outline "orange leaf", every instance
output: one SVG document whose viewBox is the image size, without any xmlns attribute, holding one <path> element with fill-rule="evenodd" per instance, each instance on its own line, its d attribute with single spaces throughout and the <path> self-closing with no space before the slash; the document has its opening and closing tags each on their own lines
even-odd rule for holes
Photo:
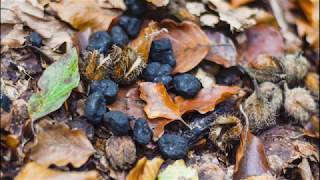
<svg viewBox="0 0 320 180">
<path fill-rule="evenodd" d="M 54 164 L 58 166 L 62 166 L 66 165 L 70 163 L 75 167 L 79 167 L 85 163 L 88 159 L 95 151 L 95 150 L 90 142 L 87 138 L 84 132 L 80 130 L 72 130 L 65 124 L 60 123 L 58 124 L 53 124 L 49 121 L 45 120 L 40 122 L 38 130 L 40 130 L 36 136 L 35 144 L 31 144 L 29 158 L 37 162 L 37 163 L 49 166 L 49 165 Z"/>
<path fill-rule="evenodd" d="M 119 15 L 119 13 L 111 10 L 110 9 L 106 10 L 101 9 L 98 5 L 95 0 L 65 0 L 57 2 L 50 2 L 49 6 L 52 10 L 56 11 L 59 17 L 64 21 L 68 23 L 73 27 L 80 30 L 84 30 L 91 27 L 93 31 L 107 30 L 112 20 Z"/>
<path fill-rule="evenodd" d="M 151 180 L 156 179 L 157 176 L 160 169 L 161 164 L 165 161 L 159 157 L 157 157 L 151 160 L 147 160 L 147 158 L 146 157 L 142 157 L 137 163 L 133 169 L 131 169 L 131 170 L 126 178 L 126 180 Z"/>
<path fill-rule="evenodd" d="M 181 115 L 179 109 L 179 107 L 174 103 L 172 99 L 167 92 L 165 87 L 162 83 L 142 82 L 143 83 L 139 83 L 140 96 L 142 100 L 144 100 L 147 104 L 144 108 L 144 110 L 149 118 L 153 119 L 154 118 L 165 118 L 173 120 L 177 120 L 180 119 L 181 121 Z"/>
<path fill-rule="evenodd" d="M 41 180 L 39 179 L 46 180 L 44 179 L 64 180 L 68 179 L 87 180 L 95 180 L 99 179 L 99 175 L 98 172 L 93 170 L 85 172 L 80 172 L 76 171 L 72 172 L 65 172 L 58 170 L 49 169 L 47 166 L 38 164 L 34 162 L 29 162 L 23 167 L 19 173 L 15 178 L 15 180 L 27 180 L 36 179 Z"/>
<path fill-rule="evenodd" d="M 240 144 L 237 150 L 236 157 L 236 161 L 234 173 L 233 178 L 236 179 L 245 179 L 254 176 L 259 176 L 263 175 L 268 174 L 270 173 L 270 169 L 268 161 L 265 153 L 264 146 L 262 143 L 256 136 L 252 135 L 250 131 L 247 133 L 247 137 L 245 137 L 245 130 L 243 130 L 241 135 Z"/>
<path fill-rule="evenodd" d="M 186 72 L 192 69 L 200 63 L 207 55 L 210 48 L 210 42 L 207 36 L 201 29 L 199 26 L 189 21 L 184 21 L 179 24 L 172 20 L 164 20 L 159 23 L 160 28 L 165 28 L 170 32 L 160 34 L 157 39 L 165 38 L 169 38 L 172 42 L 174 54 L 177 62 L 177 64 L 172 73 L 181 73 Z"/>
<path fill-rule="evenodd" d="M 179 107 L 181 114 L 183 114 L 187 112 L 195 110 L 203 114 L 214 110 L 216 105 L 217 104 L 223 101 L 227 98 L 239 92 L 240 88 L 236 86 L 233 87 L 223 86 L 218 85 L 211 88 L 205 88 L 201 89 L 197 96 L 191 99 L 184 99 L 184 98 L 180 96 L 176 96 L 175 101 Z"/>
<path fill-rule="evenodd" d="M 152 42 L 152 41 L 159 30 L 158 24 L 156 22 L 152 21 L 145 26 L 147 27 L 142 27 L 138 37 L 132 41 L 130 42 L 129 47 L 136 50 L 144 59 L 145 61 L 148 60 L 149 53 Z"/>
</svg>

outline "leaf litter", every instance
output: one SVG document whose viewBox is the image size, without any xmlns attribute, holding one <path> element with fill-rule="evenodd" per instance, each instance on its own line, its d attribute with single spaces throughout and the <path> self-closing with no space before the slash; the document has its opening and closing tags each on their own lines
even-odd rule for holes
<svg viewBox="0 0 320 180">
<path fill-rule="evenodd" d="M 319 1 L 297 1 L 211 0 L 207 1 L 153 0 L 103 0 L 77 1 L 71 0 L 55 1 L 41 0 L 37 1 L 29 0 L 10 1 L 2 0 L 1 5 L 1 153 L 2 151 L 0 178 L 17 179 L 174 179 L 184 178 L 205 180 L 213 178 L 218 179 L 319 179 L 319 105 L 312 109 L 307 119 L 292 113 L 290 108 L 303 106 L 294 104 L 288 107 L 288 102 L 302 101 L 297 96 L 283 97 L 283 101 L 273 99 L 272 89 L 263 89 L 262 83 L 267 84 L 271 81 L 281 93 L 301 86 L 308 95 L 308 100 L 315 104 L 319 103 Z M 275 123 L 265 128 L 260 118 L 255 121 L 261 129 L 252 129 L 241 109 L 243 103 L 251 96 L 256 96 L 256 106 L 273 108 L 272 103 L 277 102 L 278 112 L 270 116 Z M 186 87 L 179 86 L 176 77 L 181 74 L 188 74 L 199 80 L 201 87 L 194 97 L 188 97 L 180 93 L 185 88 L 195 86 L 188 82 Z M 90 44 L 98 47 L 100 43 L 112 44 L 105 54 L 86 48 Z M 146 74 L 149 65 L 156 62 L 160 64 L 152 80 Z M 129 128 L 125 136 L 116 136 L 117 129 Z M 101 42 L 102 37 L 93 40 L 97 33 L 106 34 L 106 42 Z M 183 159 L 167 159 L 168 155 L 175 157 L 175 153 L 184 155 Z M 287 67 L 290 60 L 294 66 L 294 75 Z M 258 112 L 249 112 L 250 115 L 268 112 L 252 108 Z M 103 116 L 109 112 L 119 112 L 114 116 Z M 174 139 L 165 139 L 169 135 L 178 137 Z M 292 54 L 299 54 L 293 58 Z"/>
</svg>

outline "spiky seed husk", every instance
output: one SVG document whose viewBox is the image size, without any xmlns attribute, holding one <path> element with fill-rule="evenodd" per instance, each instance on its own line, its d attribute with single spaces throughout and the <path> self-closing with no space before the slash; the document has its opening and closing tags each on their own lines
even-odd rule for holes
<svg viewBox="0 0 320 180">
<path fill-rule="evenodd" d="M 301 124 L 305 125 L 306 124 L 310 121 L 311 116 L 317 111 L 317 106 L 309 91 L 303 88 L 297 87 L 299 88 L 289 89 L 285 84 L 285 104 L 284 104 L 286 112 L 296 120 L 298 120 Z"/>
<path fill-rule="evenodd" d="M 281 107 L 283 100 L 282 90 L 276 85 L 270 82 L 266 82 L 255 88 L 257 89 L 245 100 L 244 105 L 244 111 L 248 116 L 250 129 L 255 133 L 273 126 L 276 124 L 276 118 L 277 114 Z"/>
<path fill-rule="evenodd" d="M 121 48 L 117 46 L 113 45 L 111 52 L 109 55 L 109 59 L 111 66 L 110 65 L 110 70 L 108 73 L 111 77 L 115 81 L 120 84 L 129 84 L 137 79 L 142 72 L 146 65 L 145 61 L 143 59 L 136 51 L 129 47 Z"/>
<path fill-rule="evenodd" d="M 309 67 L 310 69 L 310 64 L 306 58 L 300 53 L 296 53 L 298 54 L 288 54 L 284 57 L 280 59 L 281 63 L 283 64 L 285 68 L 286 78 L 287 83 L 292 85 L 304 79 L 304 78 L 308 72 Z"/>
</svg>

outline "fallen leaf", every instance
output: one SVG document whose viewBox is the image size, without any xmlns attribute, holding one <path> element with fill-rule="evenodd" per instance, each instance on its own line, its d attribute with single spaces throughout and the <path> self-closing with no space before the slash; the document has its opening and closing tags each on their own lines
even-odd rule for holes
<svg viewBox="0 0 320 180">
<path fill-rule="evenodd" d="M 312 174 L 312 169 L 311 171 L 310 165 L 307 159 L 305 158 L 303 158 L 301 162 L 298 166 L 300 172 L 301 178 L 301 179 L 306 180 L 310 180 L 315 179 Z"/>
<path fill-rule="evenodd" d="M 99 5 L 99 7 L 107 9 L 115 9 L 126 10 L 126 5 L 124 1 L 125 0 L 96 0 Z"/>
<path fill-rule="evenodd" d="M 268 161 L 265 153 L 264 146 L 260 140 L 256 136 L 252 135 L 250 131 L 249 130 L 246 137 L 246 134 L 244 129 L 241 134 L 240 144 L 237 150 L 236 157 L 236 161 L 233 178 L 236 179 L 244 179 L 248 178 L 252 176 L 260 176 L 266 174 L 270 174 L 270 169 Z"/>
<path fill-rule="evenodd" d="M 208 52 L 210 48 L 210 41 L 205 33 L 201 29 L 199 26 L 189 21 L 184 21 L 179 24 L 172 20 L 164 20 L 159 23 L 159 28 L 166 28 L 168 31 L 168 33 L 161 33 L 156 39 L 166 38 L 170 39 L 173 47 L 174 55 L 176 59 L 176 66 L 173 71 L 173 73 L 183 73 L 188 71 L 192 69 L 200 63 L 204 59 Z"/>
<path fill-rule="evenodd" d="M 70 163 L 75 167 L 79 167 L 85 163 L 88 159 L 95 151 L 93 147 L 83 131 L 79 130 L 71 130 L 67 125 L 62 123 L 54 124 L 47 120 L 42 120 L 39 124 L 37 128 L 38 132 L 35 137 L 36 137 L 34 144 L 30 144 L 29 148 L 29 158 L 34 161 L 40 164 L 49 166 L 53 164 L 59 166 L 64 166 Z"/>
<path fill-rule="evenodd" d="M 145 105 L 144 101 L 141 100 L 139 96 L 140 94 L 139 87 L 138 89 L 137 84 L 132 85 L 134 86 L 126 87 L 120 87 L 119 90 L 116 101 L 110 105 L 106 106 L 112 111 L 121 111 L 127 114 L 136 118 L 147 118 L 145 113 L 143 109 Z"/>
<path fill-rule="evenodd" d="M 155 6 L 160 7 L 168 5 L 168 4 L 170 0 L 145 0 L 149 2 L 150 2 L 155 5 Z"/>
<path fill-rule="evenodd" d="M 305 77 L 304 81 L 305 85 L 307 88 L 307 89 L 311 91 L 311 92 L 314 96 L 319 97 L 320 95 L 320 79 L 319 74 L 313 72 L 309 72 Z"/>
<path fill-rule="evenodd" d="M 248 3 L 252 2 L 254 0 L 231 0 L 231 6 L 235 8 Z"/>
<path fill-rule="evenodd" d="M 158 178 L 160 180 L 176 180 L 183 179 L 194 180 L 198 180 L 198 174 L 197 170 L 190 167 L 186 167 L 184 160 L 176 160 L 175 162 L 167 167 L 162 171 L 159 173 Z"/>
<path fill-rule="evenodd" d="M 181 115 L 179 109 L 179 108 L 174 102 L 167 92 L 165 87 L 162 83 L 142 82 L 140 84 L 139 82 L 140 98 L 143 100 L 147 103 L 144 109 L 145 112 L 150 119 L 159 118 L 165 118 L 173 120 L 176 120 L 181 119 Z"/>
<path fill-rule="evenodd" d="M 70 172 L 65 172 L 58 170 L 53 170 L 48 168 L 47 166 L 38 164 L 34 162 L 29 162 L 23 167 L 19 173 L 14 179 L 17 180 L 32 180 L 30 179 L 38 180 L 42 179 L 43 180 L 67 180 L 65 179 L 74 180 L 97 180 L 99 179 L 99 175 L 97 171 L 93 170 L 84 172 L 76 172 L 78 171 Z"/>
<path fill-rule="evenodd" d="M 216 104 L 217 104 L 223 101 L 227 98 L 233 95 L 238 93 L 240 90 L 240 88 L 236 86 L 233 87 L 216 85 L 216 86 L 209 88 L 205 88 L 201 89 L 195 97 L 191 99 L 184 99 L 183 97 L 179 96 L 176 97 L 175 100 L 180 110 L 180 113 L 183 114 L 187 112 L 195 110 L 202 114 L 204 114 L 215 109 Z"/>
<path fill-rule="evenodd" d="M 126 180 L 152 180 L 156 179 L 157 176 L 160 169 L 161 164 L 165 161 L 159 157 L 156 157 L 151 160 L 149 160 L 145 157 L 142 157 L 137 163 L 134 168 L 131 169 L 127 177 L 126 176 Z"/>
<path fill-rule="evenodd" d="M 192 14 L 198 16 L 202 15 L 200 14 L 206 12 L 206 10 L 204 4 L 200 2 L 187 2 L 186 5 L 186 9 Z"/>
<path fill-rule="evenodd" d="M 29 35 L 27 33 L 27 32 L 23 30 L 23 25 L 21 24 L 17 24 L 12 27 L 14 28 L 2 37 L 1 38 L 1 45 L 8 46 L 10 48 L 17 48 L 22 46 L 26 39 L 24 38 Z"/>
<path fill-rule="evenodd" d="M 320 132 L 319 123 L 320 125 L 319 117 L 315 116 L 312 116 L 311 121 L 309 122 L 304 126 L 304 130 L 303 131 L 304 135 L 308 136 L 309 137 L 320 139 Z"/>
<path fill-rule="evenodd" d="M 227 68 L 237 65 L 237 50 L 234 43 L 233 42 L 230 38 L 223 34 L 218 32 L 212 33 L 210 32 L 212 31 L 205 31 L 208 36 L 211 42 L 212 46 L 209 51 L 209 52 L 206 57 L 206 60 L 208 60 L 218 64 L 222 65 Z"/>
<path fill-rule="evenodd" d="M 214 27 L 218 22 L 219 24 L 219 17 L 215 15 L 211 14 L 205 14 L 200 17 L 200 21 L 201 25 L 205 26 Z"/>
<path fill-rule="evenodd" d="M 91 28 L 93 32 L 99 31 L 103 31 L 107 30 L 112 20 L 119 15 L 119 12 L 113 11 L 111 9 L 105 10 L 101 9 L 98 5 L 94 0 L 64 0 L 59 2 L 50 2 L 49 7 L 54 11 L 55 11 L 62 20 L 68 23 L 73 27 L 82 31 L 88 29 L 86 28 Z"/>
<path fill-rule="evenodd" d="M 80 80 L 80 76 L 78 70 L 78 56 L 75 47 L 72 51 L 72 54 L 68 55 L 68 57 L 62 60 L 57 61 L 50 65 L 43 73 L 38 82 L 38 86 L 41 90 L 40 92 L 32 94 L 28 102 L 28 109 L 30 117 L 34 120 L 44 116 L 51 112 L 57 110 L 69 96 L 71 93 L 72 89 L 78 86 Z"/>
<path fill-rule="evenodd" d="M 250 62 L 259 55 L 261 54 L 270 55 L 274 57 L 280 57 L 284 55 L 284 49 L 285 51 L 284 43 L 283 39 L 279 31 L 274 28 L 270 26 L 263 25 L 259 25 L 248 29 L 246 32 L 246 35 L 247 39 L 243 45 L 243 47 L 241 50 L 241 56 L 239 56 L 240 61 L 245 64 Z"/>
<path fill-rule="evenodd" d="M 319 28 L 318 30 L 313 27 L 303 20 L 298 18 L 297 17 L 296 22 L 298 34 L 301 38 L 306 37 L 306 41 L 316 49 L 320 48 L 319 47 Z"/>
</svg>

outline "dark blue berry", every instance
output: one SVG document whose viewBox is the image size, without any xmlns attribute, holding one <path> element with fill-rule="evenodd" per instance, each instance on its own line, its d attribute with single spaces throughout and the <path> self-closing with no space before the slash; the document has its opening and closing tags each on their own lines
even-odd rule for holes
<svg viewBox="0 0 320 180">
<path fill-rule="evenodd" d="M 158 76 L 170 75 L 172 71 L 172 67 L 168 64 L 162 64 L 159 69 L 157 75 Z"/>
<path fill-rule="evenodd" d="M 95 124 L 99 124 L 101 121 L 105 113 L 107 112 L 105 99 L 102 93 L 98 91 L 89 95 L 89 96 L 86 101 L 85 111 L 85 115 L 90 123 Z"/>
<path fill-rule="evenodd" d="M 157 62 L 153 62 L 153 63 L 148 64 L 146 68 L 143 71 L 142 76 L 144 80 L 149 81 L 153 81 L 155 77 L 157 77 L 159 69 L 160 69 L 161 65 L 161 64 Z"/>
<path fill-rule="evenodd" d="M 87 49 L 90 50 L 96 50 L 103 54 L 106 54 L 111 46 L 112 44 L 112 39 L 108 32 L 100 31 L 92 34 L 89 39 L 89 43 Z"/>
<path fill-rule="evenodd" d="M 146 4 L 141 0 L 125 0 L 125 3 L 127 7 L 127 12 L 132 15 L 135 16 L 140 16 L 144 14 L 146 10 Z"/>
<path fill-rule="evenodd" d="M 172 66 L 173 68 L 176 64 L 176 61 L 173 52 L 171 42 L 169 39 L 165 38 L 162 39 L 153 41 L 152 44 L 150 51 L 150 61 L 157 62 L 159 62 L 163 64 L 168 64 Z"/>
<path fill-rule="evenodd" d="M 32 45 L 37 47 L 41 47 L 42 43 L 42 38 L 39 33 L 35 32 L 32 32 L 27 38 L 27 39 Z"/>
<path fill-rule="evenodd" d="M 173 80 L 173 87 L 176 94 L 184 97 L 185 98 L 191 98 L 197 95 L 198 92 L 201 88 L 201 83 L 197 78 L 190 74 L 186 73 L 185 74 L 181 74 L 174 77 Z"/>
<path fill-rule="evenodd" d="M 2 93 L 0 95 L 0 100 L 1 108 L 7 112 L 9 112 L 11 107 L 12 102 L 9 97 Z"/>
<path fill-rule="evenodd" d="M 161 52 L 168 51 L 172 50 L 172 47 L 170 39 L 166 38 L 161 38 L 163 39 L 155 40 L 153 41 L 151 47 L 151 51 L 154 52 Z"/>
<path fill-rule="evenodd" d="M 180 159 L 185 157 L 189 148 L 189 144 L 187 139 L 182 136 L 177 135 L 173 134 L 164 134 L 160 139 L 158 143 L 161 155 L 165 157 L 165 158 L 174 159 Z"/>
<path fill-rule="evenodd" d="M 119 24 L 126 32 L 131 38 L 136 38 L 139 33 L 142 23 L 142 21 L 137 18 L 128 16 L 121 16 L 119 20 Z"/>
<path fill-rule="evenodd" d="M 98 91 L 102 93 L 104 95 L 106 102 L 107 105 L 111 104 L 116 100 L 117 94 L 119 89 L 117 84 L 114 81 L 110 80 L 101 80 L 97 81 L 93 81 L 90 87 L 90 93 Z"/>
<path fill-rule="evenodd" d="M 128 45 L 129 39 L 129 38 L 125 31 L 121 28 L 123 27 L 118 26 L 114 26 L 111 31 L 111 36 L 114 44 L 115 44 L 122 47 L 126 45 L 127 43 Z"/>
<path fill-rule="evenodd" d="M 119 111 L 112 111 L 105 113 L 104 118 L 104 123 L 107 125 L 109 125 L 111 130 L 114 135 L 120 136 L 128 134 L 129 128 L 129 120 L 128 116 L 127 116 L 123 113 Z"/>
<path fill-rule="evenodd" d="M 147 121 L 144 119 L 141 118 L 137 119 L 134 125 L 133 133 L 135 141 L 140 144 L 144 145 L 148 144 L 151 140 L 152 136 L 152 131 L 149 126 Z"/>
<path fill-rule="evenodd" d="M 155 78 L 154 79 L 153 83 L 154 82 L 159 82 L 163 83 L 166 88 L 169 89 L 170 85 L 172 81 L 172 77 L 168 75 L 164 75 L 166 76 L 158 76 Z"/>
</svg>

